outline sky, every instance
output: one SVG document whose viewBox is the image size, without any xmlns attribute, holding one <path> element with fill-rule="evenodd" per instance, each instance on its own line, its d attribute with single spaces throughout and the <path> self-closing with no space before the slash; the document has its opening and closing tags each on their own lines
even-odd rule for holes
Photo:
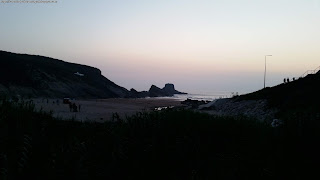
<svg viewBox="0 0 320 180">
<path fill-rule="evenodd" d="M 174 83 L 177 90 L 195 93 L 218 92 L 232 92 L 247 93 L 263 88 L 265 64 L 265 55 L 273 55 L 267 57 L 266 86 L 273 86 L 283 82 L 283 78 L 299 77 L 306 71 L 320 67 L 320 0 L 91 0 L 57 0 L 57 3 L 6 3 L 0 0 L 0 49 L 6 51 L 47 56 L 71 62 L 89 65 L 99 68 L 103 75 L 117 84 L 128 89 L 133 88 L 137 90 L 148 90 L 152 84 L 163 87 L 165 83 Z"/>
</svg>

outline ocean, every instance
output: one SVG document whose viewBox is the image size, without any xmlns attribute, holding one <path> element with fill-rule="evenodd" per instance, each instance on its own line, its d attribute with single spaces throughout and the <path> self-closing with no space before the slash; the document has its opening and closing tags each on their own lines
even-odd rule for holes
<svg viewBox="0 0 320 180">
<path fill-rule="evenodd" d="M 181 94 L 177 94 L 172 97 L 180 100 L 183 101 L 187 99 L 197 100 L 202 101 L 200 100 L 208 101 L 212 101 L 216 99 L 225 98 L 229 98 L 233 96 L 234 95 L 230 92 L 215 92 L 211 93 L 199 93 Z"/>
<path fill-rule="evenodd" d="M 168 98 L 172 99 L 173 98 L 178 100 L 181 101 L 188 100 L 186 99 L 196 100 L 203 101 L 201 100 L 208 101 L 212 101 L 216 99 L 225 98 L 229 98 L 235 95 L 237 93 L 231 92 L 205 92 L 201 93 L 196 93 L 180 94 L 176 94 L 172 97 L 158 97 L 162 99 L 164 98 Z"/>
</svg>

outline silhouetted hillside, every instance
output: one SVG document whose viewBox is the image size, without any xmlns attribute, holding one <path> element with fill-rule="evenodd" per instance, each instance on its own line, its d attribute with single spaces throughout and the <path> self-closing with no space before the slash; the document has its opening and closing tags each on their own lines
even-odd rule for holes
<svg viewBox="0 0 320 180">
<path fill-rule="evenodd" d="M 128 94 L 128 90 L 119 86 L 103 76 L 100 70 L 96 68 L 84 65 L 70 63 L 47 57 L 33 55 L 19 54 L 2 51 L 0 51 L 0 95 L 14 96 L 18 95 L 28 97 L 64 97 L 101 98 L 120 97 L 124 97 Z"/>
<path fill-rule="evenodd" d="M 274 87 L 268 88 L 263 89 L 255 92 L 240 96 L 238 100 L 250 100 L 267 99 L 270 106 L 279 108 L 280 110 L 289 111 L 299 111 L 320 112 L 320 74 L 319 73 L 315 74 L 311 74 L 303 78 L 283 84 L 278 85 Z"/>
</svg>

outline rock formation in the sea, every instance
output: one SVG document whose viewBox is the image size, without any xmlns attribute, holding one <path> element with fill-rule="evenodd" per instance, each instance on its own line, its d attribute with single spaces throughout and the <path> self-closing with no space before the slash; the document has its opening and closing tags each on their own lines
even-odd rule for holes
<svg viewBox="0 0 320 180">
<path fill-rule="evenodd" d="M 161 90 L 163 90 L 168 93 L 172 95 L 175 94 L 188 94 L 186 93 L 180 92 L 175 89 L 174 84 L 168 83 L 164 85 L 166 86 Z"/>
<path fill-rule="evenodd" d="M 162 87 L 162 89 L 154 85 L 151 86 L 149 90 L 149 96 L 152 97 L 158 97 L 169 96 L 173 96 L 175 94 L 185 94 L 187 93 L 180 92 L 176 90 L 175 89 L 173 84 L 171 84 L 167 83 L 163 89 Z"/>
<path fill-rule="evenodd" d="M 152 97 L 156 97 L 169 96 L 173 96 L 164 90 L 162 89 L 161 89 L 158 87 L 154 85 L 152 85 L 149 90 L 149 96 Z"/>
<path fill-rule="evenodd" d="M 139 92 L 132 88 L 133 89 L 130 89 L 128 97 L 132 98 L 136 98 L 153 97 L 169 97 L 174 95 L 175 94 L 188 94 L 175 90 L 174 86 L 175 85 L 167 83 L 163 89 L 162 87 L 162 89 L 154 85 L 152 85 L 148 91 L 143 91 Z"/>
</svg>

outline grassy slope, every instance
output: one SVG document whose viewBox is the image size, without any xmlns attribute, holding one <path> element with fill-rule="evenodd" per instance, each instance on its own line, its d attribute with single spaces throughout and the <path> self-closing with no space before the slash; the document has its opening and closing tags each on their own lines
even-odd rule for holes
<svg viewBox="0 0 320 180">
<path fill-rule="evenodd" d="M 308 75 L 308 76 L 289 83 L 277 85 L 277 86 L 270 88 L 263 89 L 256 92 L 251 93 L 239 97 L 239 100 L 256 99 L 267 99 L 271 107 L 275 107 L 279 108 L 283 112 L 290 112 L 292 113 L 297 112 L 301 112 L 320 113 L 320 73 L 312 75 Z"/>
</svg>

